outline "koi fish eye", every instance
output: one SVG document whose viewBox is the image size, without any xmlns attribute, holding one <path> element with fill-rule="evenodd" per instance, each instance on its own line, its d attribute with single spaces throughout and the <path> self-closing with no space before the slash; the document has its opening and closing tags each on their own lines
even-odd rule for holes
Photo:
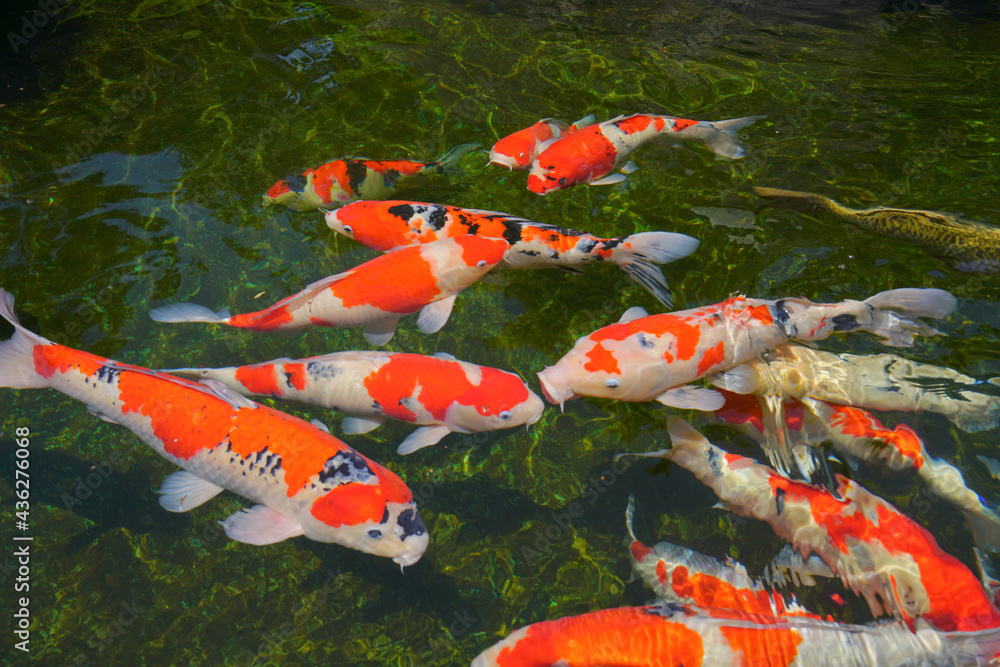
<svg viewBox="0 0 1000 667">
<path fill-rule="evenodd" d="M 352 234 L 353 230 L 351 226 L 347 225 L 343 225 L 343 231 L 347 234 Z"/>
<path fill-rule="evenodd" d="M 372 529 L 374 530 L 369 530 L 367 534 L 369 538 L 374 539 L 381 539 L 383 535 L 381 531 L 376 529 Z"/>
<path fill-rule="evenodd" d="M 510 419 L 512 415 L 510 411 L 503 411 L 499 413 L 499 417 L 502 421 L 506 421 Z"/>
<path fill-rule="evenodd" d="M 620 385 L 620 381 L 615 379 L 609 379 L 605 381 L 605 386 L 610 389 L 617 389 Z"/>
<path fill-rule="evenodd" d="M 476 266 L 481 268 L 482 267 L 486 266 L 487 263 L 485 259 L 482 259 L 477 262 Z"/>
</svg>

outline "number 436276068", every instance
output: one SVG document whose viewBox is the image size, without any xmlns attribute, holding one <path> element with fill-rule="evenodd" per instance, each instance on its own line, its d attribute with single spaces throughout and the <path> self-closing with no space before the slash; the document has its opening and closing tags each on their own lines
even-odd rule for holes
<svg viewBox="0 0 1000 667">
<path fill-rule="evenodd" d="M 28 472 L 30 451 L 29 447 L 30 441 L 29 436 L 31 431 L 26 427 L 18 427 L 15 432 L 17 437 L 16 441 L 17 447 L 15 451 L 16 460 L 15 465 L 15 492 L 18 499 L 16 503 L 17 517 L 20 521 L 27 521 L 29 505 L 29 476 Z"/>
</svg>

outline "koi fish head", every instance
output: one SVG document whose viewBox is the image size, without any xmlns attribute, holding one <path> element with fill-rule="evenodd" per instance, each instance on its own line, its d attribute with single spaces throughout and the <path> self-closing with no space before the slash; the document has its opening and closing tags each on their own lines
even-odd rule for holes
<svg viewBox="0 0 1000 667">
<path fill-rule="evenodd" d="M 543 168 L 537 158 L 532 164 L 527 181 L 527 189 L 535 193 L 542 195 L 574 185 L 579 182 L 565 165 L 555 164 L 550 164 L 547 168 Z"/>
<path fill-rule="evenodd" d="M 671 373 L 663 358 L 647 349 L 641 332 L 630 335 L 621 340 L 602 339 L 600 335 L 610 326 L 586 337 L 579 339 L 573 349 L 553 365 L 538 373 L 544 397 L 550 402 L 562 406 L 565 401 L 582 396 L 587 396 L 626 401 L 642 401 L 654 399 L 671 386 Z"/>
<path fill-rule="evenodd" d="M 263 205 L 267 206 L 275 204 L 290 206 L 298 200 L 301 195 L 302 190 L 306 185 L 305 179 L 301 176 L 278 181 L 269 188 L 263 197 Z"/>
<path fill-rule="evenodd" d="M 480 367 L 481 379 L 478 384 L 473 385 L 448 408 L 445 421 L 452 430 L 460 432 L 472 432 L 489 431 L 533 424 L 540 418 L 544 408 L 544 402 L 525 385 L 519 377 L 511 373 L 487 367 Z"/>
<path fill-rule="evenodd" d="M 403 246 L 413 244 L 406 236 L 410 230 L 408 218 L 405 220 L 395 214 L 398 208 L 393 202 L 379 201 L 357 201 L 326 213 L 325 220 L 330 229 L 367 246 L 384 252 Z"/>
<path fill-rule="evenodd" d="M 333 542 L 367 553 L 389 558 L 403 566 L 410 565 L 418 561 L 428 546 L 429 538 L 425 525 L 419 515 L 411 492 L 399 477 L 384 467 L 363 457 L 351 449 L 330 459 L 317 481 L 322 485 L 336 485 L 315 501 L 303 526 L 306 536 L 318 541 Z"/>
<path fill-rule="evenodd" d="M 492 148 L 490 154 L 490 163 L 513 170 L 527 169 L 532 163 L 535 158 L 548 144 L 552 140 L 560 137 L 562 133 L 568 129 L 565 123 L 551 119 L 543 119 L 530 126 L 501 139 Z"/>
</svg>

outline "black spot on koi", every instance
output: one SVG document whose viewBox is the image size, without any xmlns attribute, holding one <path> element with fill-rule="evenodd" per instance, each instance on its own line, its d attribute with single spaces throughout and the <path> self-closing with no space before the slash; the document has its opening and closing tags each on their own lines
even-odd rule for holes
<svg viewBox="0 0 1000 667">
<path fill-rule="evenodd" d="M 780 515 L 783 511 L 785 503 L 786 491 L 783 489 L 779 488 L 775 490 L 775 498 L 777 514 Z"/>
<path fill-rule="evenodd" d="M 415 214 L 414 208 L 408 204 L 399 204 L 388 208 L 388 213 L 401 219 L 407 221 Z"/>
<path fill-rule="evenodd" d="M 402 529 L 403 533 L 401 540 L 405 540 L 407 537 L 422 535 L 426 533 L 426 527 L 421 517 L 412 509 L 408 509 L 400 513 L 397 522 Z"/>
<path fill-rule="evenodd" d="M 860 326 L 855 316 L 851 314 L 842 314 L 833 317 L 832 320 L 835 326 L 834 330 L 839 332 L 844 331 L 850 331 L 856 329 Z"/>
</svg>

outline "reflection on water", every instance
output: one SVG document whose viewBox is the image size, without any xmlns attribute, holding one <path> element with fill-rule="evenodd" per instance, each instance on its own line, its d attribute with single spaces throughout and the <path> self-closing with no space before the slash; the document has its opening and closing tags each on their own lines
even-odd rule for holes
<svg viewBox="0 0 1000 667">
<path fill-rule="evenodd" d="M 721 301 L 731 293 L 837 301 L 900 287 L 940 287 L 960 297 L 958 312 L 938 325 L 945 334 L 893 353 L 979 378 L 1000 376 L 996 276 L 965 274 L 909 243 L 783 210 L 759 210 L 750 186 L 772 186 L 823 194 L 855 209 L 880 205 L 955 212 L 964 218 L 997 223 L 997 6 L 992 3 L 717 3 L 509 2 L 382 2 L 308 3 L 143 0 L 112 10 L 96 0 L 79 0 L 53 30 L 29 39 L 30 57 L 3 55 L 4 71 L 37 73 L 38 85 L 0 101 L 0 284 L 15 294 L 25 325 L 58 342 L 150 367 L 221 366 L 368 347 L 358 330 L 309 331 L 295 338 L 193 325 L 161 326 L 147 319 L 149 308 L 183 299 L 246 313 L 377 254 L 329 231 L 320 214 L 261 207 L 261 195 L 275 181 L 340 156 L 428 159 L 464 142 L 491 143 L 539 119 L 654 112 L 710 120 L 767 114 L 741 134 L 751 154 L 737 162 L 717 158 L 699 146 L 647 145 L 632 155 L 639 168 L 624 186 L 577 187 L 540 198 L 524 189 L 523 175 L 488 166 L 485 150 L 462 161 L 465 175 L 407 195 L 420 200 L 498 211 L 607 236 L 666 229 L 701 239 L 695 254 L 663 267 L 680 309 Z M 3 432 L 32 428 L 32 532 L 41 543 L 32 560 L 33 659 L 40 664 L 157 663 L 463 664 L 516 627 L 549 618 L 647 601 L 649 595 L 630 576 L 621 515 L 632 493 L 643 509 L 639 530 L 718 558 L 738 557 L 756 576 L 782 546 L 764 530 L 711 509 L 716 499 L 685 471 L 645 459 L 615 466 L 613 454 L 664 447 L 666 407 L 573 400 L 562 415 L 551 405 L 532 428 L 450 438 L 403 459 L 394 453 L 409 428 L 390 424 L 348 442 L 403 477 L 416 494 L 433 540 L 426 556 L 404 574 L 374 557 L 300 539 L 261 548 L 229 542 L 214 523 L 240 507 L 231 493 L 179 517 L 159 510 L 152 491 L 173 468 L 119 427 L 97 420 L 71 399 L 52 392 L 4 391 Z M 553 363 L 579 338 L 639 304 L 657 313 L 656 300 L 618 271 L 568 275 L 550 271 L 513 272 L 464 292 L 446 328 L 427 337 L 405 320 L 388 349 L 455 356 L 517 372 L 537 391 L 536 372 Z M 960 514 L 903 475 L 843 466 L 844 471 L 930 529 L 950 553 L 972 566 L 971 540 Z M 939 414 L 883 413 L 886 426 L 909 425 L 992 503 L 993 478 L 976 455 L 993 458 L 997 431 L 961 433 Z M 870 619 L 867 605 L 835 586 L 802 593 L 810 608 L 855 623 Z M 726 449 L 762 458 L 754 442 L 685 413 Z M 887 352 L 872 336 L 825 340 L 824 350 L 862 354 Z M 283 410 L 330 422 L 322 410 L 282 403 Z M 112 470 L 98 485 L 85 482 L 106 461 Z M 13 486 L 0 483 L 0 502 L 13 508 Z"/>
</svg>

